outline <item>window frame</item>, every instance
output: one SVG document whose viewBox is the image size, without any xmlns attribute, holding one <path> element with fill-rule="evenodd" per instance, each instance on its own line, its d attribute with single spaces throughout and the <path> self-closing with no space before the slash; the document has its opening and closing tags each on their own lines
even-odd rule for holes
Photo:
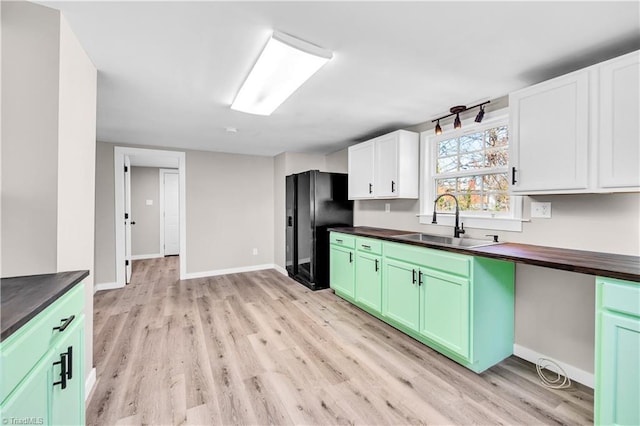
<svg viewBox="0 0 640 426">
<path fill-rule="evenodd" d="M 466 134 L 477 133 L 493 127 L 507 126 L 507 131 L 510 135 L 508 109 L 505 108 L 491 113 L 487 112 L 482 123 L 475 123 L 473 115 L 463 120 L 461 129 L 450 129 L 436 136 L 433 129 L 422 132 L 420 136 L 420 180 L 421 184 L 420 203 L 420 224 L 431 224 L 434 202 L 436 195 L 435 184 L 436 174 L 437 142 L 449 138 L 455 138 Z M 460 219 L 467 228 L 477 228 L 484 229 L 522 232 L 522 222 L 523 197 L 511 194 L 509 190 L 511 209 L 510 215 L 493 214 L 489 212 L 468 212 L 460 211 Z M 454 226 L 455 213 L 438 213 L 438 225 Z M 511 153 L 511 144 L 508 149 Z"/>
</svg>

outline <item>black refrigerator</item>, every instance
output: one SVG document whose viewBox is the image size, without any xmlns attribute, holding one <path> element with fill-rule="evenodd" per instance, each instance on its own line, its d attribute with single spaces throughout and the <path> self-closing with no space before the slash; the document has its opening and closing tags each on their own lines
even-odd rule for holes
<svg viewBox="0 0 640 426">
<path fill-rule="evenodd" d="M 329 287 L 329 236 L 328 227 L 353 226 L 353 201 L 348 200 L 348 174 L 321 172 L 317 170 L 286 176 L 286 268 L 289 276 L 313 290 Z"/>
</svg>

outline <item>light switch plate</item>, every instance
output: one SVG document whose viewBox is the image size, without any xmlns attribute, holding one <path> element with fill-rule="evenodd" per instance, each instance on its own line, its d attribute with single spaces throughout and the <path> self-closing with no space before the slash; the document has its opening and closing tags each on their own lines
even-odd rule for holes
<svg viewBox="0 0 640 426">
<path fill-rule="evenodd" d="M 149 199 L 146 200 L 146 205 L 149 206 L 153 205 L 153 200 Z"/>
<path fill-rule="evenodd" d="M 531 218 L 551 218 L 551 202 L 531 202 Z"/>
<path fill-rule="evenodd" d="M 390 212 L 390 203 L 385 203 L 385 212 L 388 213 Z"/>
</svg>

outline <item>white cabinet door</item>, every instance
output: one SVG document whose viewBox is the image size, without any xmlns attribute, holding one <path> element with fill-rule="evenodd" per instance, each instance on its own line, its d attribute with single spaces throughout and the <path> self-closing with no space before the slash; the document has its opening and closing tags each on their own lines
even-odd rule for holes
<svg viewBox="0 0 640 426">
<path fill-rule="evenodd" d="M 349 147 L 348 156 L 348 199 L 360 199 L 373 198 L 374 182 L 374 145 L 373 140 Z"/>
<path fill-rule="evenodd" d="M 639 104 L 640 84 L 640 52 L 637 51 L 605 63 L 600 67 L 599 154 L 599 186 L 604 189 L 611 188 L 626 188 L 630 189 L 640 187 L 640 109 Z"/>
<path fill-rule="evenodd" d="M 588 171 L 589 123 L 589 71 L 580 71 L 548 81 L 511 94 L 509 98 L 511 124 L 510 157 L 511 166 L 515 168 L 511 189 L 513 193 L 547 193 L 580 192 L 589 188 Z"/>
<path fill-rule="evenodd" d="M 399 137 L 397 133 L 394 133 L 377 138 L 375 142 L 375 182 L 374 184 L 376 197 L 396 197 L 398 184 L 398 165 L 399 143 Z"/>
</svg>

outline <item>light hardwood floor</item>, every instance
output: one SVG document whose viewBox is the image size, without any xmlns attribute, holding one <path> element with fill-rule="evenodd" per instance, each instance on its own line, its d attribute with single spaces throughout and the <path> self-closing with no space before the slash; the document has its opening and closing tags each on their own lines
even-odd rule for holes
<svg viewBox="0 0 640 426">
<path fill-rule="evenodd" d="M 132 283 L 125 288 L 96 293 L 94 303 L 94 360 L 99 378 L 87 409 L 87 424 L 129 424 L 449 424 L 592 424 L 593 392 L 580 384 L 559 392 L 541 387 L 533 365 L 513 356 L 479 376 L 335 296 L 331 290 L 312 291 L 273 270 L 178 281 L 178 257 L 135 261 Z"/>
</svg>

